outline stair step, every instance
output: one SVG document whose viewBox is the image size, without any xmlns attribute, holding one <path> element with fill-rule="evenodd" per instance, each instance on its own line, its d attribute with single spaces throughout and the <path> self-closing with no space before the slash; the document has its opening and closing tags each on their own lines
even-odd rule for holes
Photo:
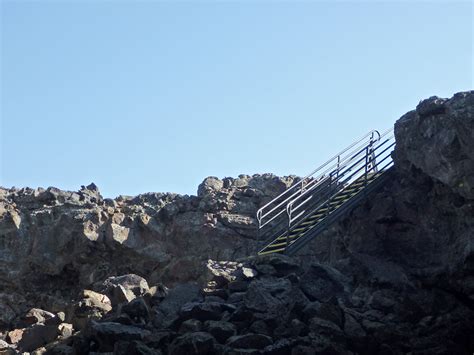
<svg viewBox="0 0 474 355">
<path fill-rule="evenodd" d="M 277 247 L 278 248 L 284 246 L 286 247 L 287 245 L 287 243 L 285 242 L 281 242 L 283 243 L 270 244 L 272 245 L 267 246 L 267 248 L 273 248 Z M 292 243 L 290 242 L 288 244 L 289 245 Z"/>
<path fill-rule="evenodd" d="M 345 190 L 344 192 L 339 195 L 336 196 L 334 200 L 341 200 L 339 199 L 347 197 L 351 197 L 356 193 L 360 191 L 361 190 L 355 190 L 349 191 Z"/>
<path fill-rule="evenodd" d="M 323 218 L 319 219 L 309 220 L 302 223 L 299 225 L 306 226 L 313 225 L 319 223 L 322 219 Z"/>
<path fill-rule="evenodd" d="M 297 227 L 289 232 L 285 232 L 275 239 L 257 254 L 262 255 L 277 253 L 281 253 L 285 252 L 286 248 L 294 243 L 316 225 L 323 221 L 327 215 L 331 214 L 343 205 L 381 175 L 384 172 L 378 172 L 376 173 L 369 173 L 367 176 L 367 180 L 365 180 L 365 176 L 360 177 L 347 186 L 343 189 L 336 193 L 336 195 L 330 199 L 319 209 L 299 223 L 294 227 Z"/>
<path fill-rule="evenodd" d="M 300 234 L 300 233 L 296 234 L 290 235 L 289 234 L 288 239 L 293 239 L 297 238 Z M 279 240 L 286 240 L 287 237 L 286 236 L 283 236 L 279 237 L 272 242 L 272 243 Z"/>
<path fill-rule="evenodd" d="M 263 251 L 267 251 L 276 250 L 281 248 L 285 248 L 286 247 L 286 243 L 278 243 L 282 245 L 278 245 L 276 244 L 274 245 L 275 244 L 267 245 L 263 250 Z"/>
<path fill-rule="evenodd" d="M 329 206 L 337 206 L 341 204 L 347 200 L 348 198 L 347 199 L 337 200 L 333 199 L 330 203 Z"/>
<path fill-rule="evenodd" d="M 280 248 L 280 249 L 268 251 L 262 251 L 257 254 L 262 255 L 274 253 L 279 253 L 285 250 L 285 248 Z"/>
<path fill-rule="evenodd" d="M 302 224 L 298 224 L 297 227 L 299 228 L 292 229 L 290 235 L 295 234 L 296 231 L 296 234 L 307 229 L 306 227 L 299 227 L 303 225 Z"/>
<path fill-rule="evenodd" d="M 307 219 L 317 219 L 323 216 L 325 214 L 323 213 L 319 213 L 319 210 L 317 214 L 314 214 L 310 217 Z"/>
</svg>

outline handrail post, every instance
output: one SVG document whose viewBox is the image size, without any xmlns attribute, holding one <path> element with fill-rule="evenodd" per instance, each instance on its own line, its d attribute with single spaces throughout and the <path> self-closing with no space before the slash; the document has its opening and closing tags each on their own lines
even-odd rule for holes
<svg viewBox="0 0 474 355">
<path fill-rule="evenodd" d="M 367 186 L 367 180 L 368 170 L 369 158 L 368 160 L 369 149 L 370 148 L 366 147 L 365 165 L 364 180 L 364 188 L 368 187 Z"/>
<path fill-rule="evenodd" d="M 260 248 L 260 236 L 261 230 L 259 226 L 257 230 L 257 236 L 256 247 L 257 251 L 256 249 L 256 253 L 257 255 Z"/>
<path fill-rule="evenodd" d="M 367 155 L 371 155 L 368 158 L 368 162 L 370 165 L 370 170 L 376 172 L 377 172 L 377 169 L 375 165 L 375 157 L 376 159 L 375 153 L 373 149 L 374 139 L 374 135 L 373 132 L 370 138 L 367 154 Z"/>
<path fill-rule="evenodd" d="M 289 217 L 288 224 L 288 226 L 286 234 L 286 243 L 285 250 L 288 247 L 289 243 L 289 239 L 291 224 L 291 217 Z"/>
</svg>

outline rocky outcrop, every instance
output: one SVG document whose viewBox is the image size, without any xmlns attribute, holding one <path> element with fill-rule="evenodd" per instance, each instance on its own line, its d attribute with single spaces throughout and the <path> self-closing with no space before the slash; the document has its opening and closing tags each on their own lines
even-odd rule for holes
<svg viewBox="0 0 474 355">
<path fill-rule="evenodd" d="M 168 285 L 200 278 L 204 264 L 208 258 L 221 259 L 232 259 L 249 255 L 255 251 L 255 212 L 260 205 L 285 189 L 295 181 L 295 177 L 280 178 L 270 174 L 252 176 L 242 175 L 238 179 L 226 178 L 222 180 L 212 177 L 207 178 L 199 187 L 197 196 L 184 196 L 173 194 L 149 193 L 133 197 L 121 196 L 115 199 L 103 199 L 96 185 L 83 186 L 78 192 L 63 191 L 52 187 L 47 189 L 14 188 L 8 189 L 0 188 L 0 328 L 9 326 L 30 307 L 37 306 L 55 311 L 65 311 L 71 298 L 81 290 L 103 280 L 109 276 L 133 273 L 144 276 L 153 283 L 164 282 Z M 116 289 L 111 297 L 131 297 Z M 45 291 L 49 289 L 59 290 L 53 294 Z"/>
<path fill-rule="evenodd" d="M 29 351 L 41 347 L 45 353 L 97 353 L 112 352 L 116 354 L 232 354 L 236 353 L 255 354 L 378 354 L 383 353 L 398 354 L 411 352 L 415 354 L 467 354 L 472 346 L 472 310 L 439 291 L 423 290 L 414 285 L 396 288 L 381 284 L 349 278 L 333 267 L 319 263 L 313 263 L 306 268 L 295 265 L 294 260 L 282 255 L 275 255 L 248 259 L 243 262 L 208 262 L 210 278 L 202 289 L 193 284 L 178 284 L 162 299 L 148 297 L 144 294 L 127 303 L 112 304 L 113 309 L 104 313 L 101 319 L 90 313 L 90 319 L 79 332 L 68 324 L 56 322 L 51 325 L 36 324 L 9 332 L 6 344 L 12 350 Z M 146 314 L 145 318 L 133 317 L 138 313 Z M 64 335 L 64 328 L 70 331 Z M 438 298 L 435 305 L 431 303 Z"/>
<path fill-rule="evenodd" d="M 443 349 L 447 353 L 468 353 L 467 349 L 473 349 L 473 344 L 462 340 L 467 329 L 473 330 L 473 321 L 465 321 L 464 315 L 472 319 L 474 308 L 474 233 L 474 203 L 471 180 L 474 175 L 474 138 L 474 92 L 458 93 L 450 99 L 440 99 L 435 97 L 422 101 L 415 110 L 404 115 L 395 125 L 396 146 L 393 154 L 395 163 L 391 177 L 384 186 L 351 211 L 346 217 L 309 245 L 299 256 L 306 263 L 313 261 L 325 262 L 359 283 L 355 293 L 358 305 L 373 313 L 373 320 L 398 333 L 403 332 L 402 328 L 408 326 L 399 315 L 413 307 L 405 319 L 416 320 L 420 326 L 414 328 L 413 338 L 418 339 L 411 349 L 421 349 L 430 343 L 443 354 L 441 342 L 450 350 Z M 438 324 L 433 331 L 439 339 L 427 340 L 426 325 L 427 320 Z M 464 350 L 455 346 L 464 343 Z"/>
<path fill-rule="evenodd" d="M 433 97 L 422 101 L 415 110 L 404 115 L 397 121 L 395 128 L 397 147 L 395 156 L 399 171 L 410 177 L 412 169 L 417 169 L 437 182 L 449 187 L 457 194 L 467 199 L 474 200 L 474 96 L 471 92 L 457 93 L 450 99 L 444 99 Z"/>
<path fill-rule="evenodd" d="M 0 189 L 0 352 L 34 351 L 55 354 L 106 352 L 121 354 L 309 354 L 313 353 L 334 354 L 472 354 L 474 347 L 471 335 L 474 330 L 474 189 L 474 91 L 454 95 L 451 99 L 429 98 L 395 123 L 396 148 L 393 154 L 395 165 L 388 182 L 291 259 L 283 256 L 249 257 L 255 250 L 255 213 L 258 207 L 298 180 L 294 177 L 279 178 L 269 174 L 220 179 L 210 176 L 199 186 L 197 196 L 151 193 L 132 197 L 123 196 L 104 200 L 93 183 L 75 193 L 54 189 Z"/>
</svg>

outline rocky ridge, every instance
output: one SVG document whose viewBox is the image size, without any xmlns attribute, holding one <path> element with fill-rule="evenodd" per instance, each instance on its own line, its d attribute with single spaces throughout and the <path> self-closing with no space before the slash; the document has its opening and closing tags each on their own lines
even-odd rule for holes
<svg viewBox="0 0 474 355">
<path fill-rule="evenodd" d="M 75 192 L 66 192 L 55 189 L 0 189 L 0 353 L 31 352 L 37 354 L 99 353 L 142 354 L 471 354 L 474 349 L 472 335 L 474 328 L 474 243 L 474 91 L 455 94 L 451 99 L 429 98 L 398 120 L 394 127 L 397 143 L 394 154 L 395 167 L 389 182 L 296 256 L 247 257 L 255 251 L 255 210 L 263 203 L 297 181 L 296 177 L 279 178 L 272 175 L 241 176 L 237 179 L 207 178 L 199 187 L 197 196 L 154 194 L 103 200 L 95 184 Z"/>
<path fill-rule="evenodd" d="M 200 279 L 202 272 L 202 264 L 209 258 L 230 260 L 255 253 L 255 212 L 260 205 L 292 184 L 296 180 L 294 176 L 280 178 L 270 174 L 252 176 L 242 175 L 238 179 L 227 178 L 222 180 L 212 177 L 207 178 L 199 187 L 197 196 L 185 196 L 168 193 L 148 193 L 134 197 L 120 196 L 115 199 L 103 199 L 94 183 L 76 192 L 64 191 L 51 187 L 46 189 L 14 188 L 0 190 L 0 328 L 7 326 L 33 304 L 50 310 L 63 311 L 66 304 L 80 289 L 94 283 L 103 281 L 107 276 L 125 274 L 132 272 L 142 275 L 153 282 L 165 282 L 169 285 L 179 282 Z M 55 289 L 53 294 L 45 291 Z"/>
</svg>

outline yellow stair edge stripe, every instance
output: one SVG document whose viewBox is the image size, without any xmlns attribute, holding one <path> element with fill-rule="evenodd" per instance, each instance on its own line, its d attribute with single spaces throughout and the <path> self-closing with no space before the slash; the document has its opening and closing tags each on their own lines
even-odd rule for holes
<svg viewBox="0 0 474 355">
<path fill-rule="evenodd" d="M 274 249 L 272 248 L 289 245 L 296 240 L 292 240 L 288 243 L 286 242 L 273 244 L 277 241 L 287 239 L 297 239 L 306 233 L 300 233 L 307 230 L 309 226 L 317 224 L 323 220 L 326 213 L 332 213 L 357 193 L 364 189 L 365 185 L 365 180 L 360 180 L 364 178 L 363 176 L 349 185 L 350 189 L 342 190 L 339 194 L 334 197 L 327 208 L 316 210 L 318 211 L 307 219 L 309 220 L 299 225 L 306 227 L 294 229 L 290 235 L 283 235 L 277 238 L 270 244 L 266 246 L 264 250 L 258 253 L 258 255 L 262 255 L 274 253 L 278 253 L 285 250 L 285 248 Z M 372 173 L 367 175 L 367 185 L 370 183 L 383 173 Z M 266 249 L 273 249 L 274 250 L 265 250 Z M 296 235 L 292 233 L 297 232 Z"/>
<path fill-rule="evenodd" d="M 343 191 L 346 192 L 339 195 L 338 195 L 332 200 L 340 200 L 341 198 L 350 197 L 354 195 L 356 193 L 360 191 L 361 190 L 354 190 L 349 193 L 347 193 L 347 191 Z"/>
<path fill-rule="evenodd" d="M 319 214 L 315 214 L 308 218 L 308 220 L 312 219 L 316 219 L 321 217 L 325 214 L 322 213 L 317 213 Z M 319 212 L 319 210 L 317 211 Z"/>
<path fill-rule="evenodd" d="M 266 247 L 269 248 L 272 247 L 270 248 L 285 246 L 287 245 L 287 243 L 285 242 L 282 243 L 272 244 Z M 292 243 L 290 242 L 288 244 L 289 245 Z"/>
<path fill-rule="evenodd" d="M 292 239 L 299 236 L 300 234 L 301 233 L 297 233 L 295 234 L 291 234 L 288 236 L 288 239 Z M 274 241 L 286 239 L 287 237 L 285 236 L 281 236 L 277 238 Z"/>
<path fill-rule="evenodd" d="M 281 251 L 284 251 L 285 249 L 286 248 L 281 248 L 281 249 L 269 251 L 263 251 L 258 253 L 258 255 L 263 255 L 273 253 L 277 253 Z"/>
<path fill-rule="evenodd" d="M 301 226 L 306 226 L 319 223 L 319 221 L 323 220 L 321 219 L 317 219 L 315 220 L 309 221 L 311 220 L 309 220 L 305 222 L 301 223 Z"/>
<path fill-rule="evenodd" d="M 290 235 L 294 234 L 293 232 L 297 232 L 297 234 L 300 232 L 305 230 L 307 228 L 303 227 L 299 227 L 299 228 L 294 229 L 290 232 L 292 232 Z"/>
</svg>

